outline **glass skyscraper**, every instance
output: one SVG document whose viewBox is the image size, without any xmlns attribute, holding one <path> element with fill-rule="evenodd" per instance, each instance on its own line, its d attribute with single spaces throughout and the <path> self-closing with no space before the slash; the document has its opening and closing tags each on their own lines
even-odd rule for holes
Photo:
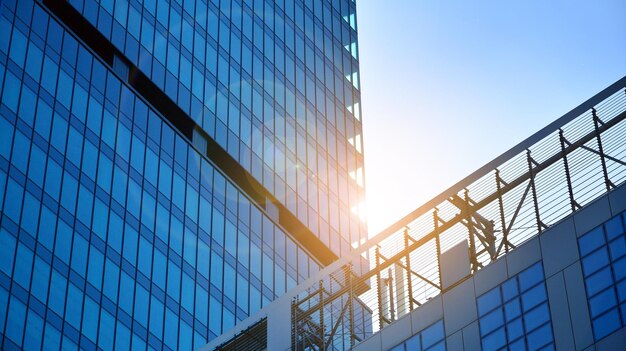
<svg viewBox="0 0 626 351">
<path fill-rule="evenodd" d="M 365 239 L 366 227 L 360 218 L 364 194 L 355 3 L 351 0 L 185 0 L 173 1 L 139 0 L 0 0 L 0 349 L 192 349 L 208 343 Z"/>
</svg>

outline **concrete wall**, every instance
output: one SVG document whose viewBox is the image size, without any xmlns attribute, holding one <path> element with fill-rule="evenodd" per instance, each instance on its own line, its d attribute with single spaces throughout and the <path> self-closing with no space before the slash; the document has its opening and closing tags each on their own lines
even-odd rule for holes
<svg viewBox="0 0 626 351">
<path fill-rule="evenodd" d="M 618 214 L 626 210 L 626 184 L 622 184 L 619 188 L 588 205 L 522 245 L 508 254 L 487 266 L 472 277 L 445 293 L 433 299 L 356 346 L 353 350 L 387 350 L 412 336 L 436 321 L 443 319 L 445 328 L 447 349 L 472 351 L 481 350 L 481 346 L 475 298 L 497 286 L 540 260 L 543 261 L 556 350 L 626 350 L 626 328 L 621 329 L 594 344 L 591 324 L 578 247 L 578 237 Z M 442 258 L 442 266 L 449 264 L 445 260 L 455 261 L 458 265 L 458 257 L 446 258 L 445 252 Z"/>
</svg>

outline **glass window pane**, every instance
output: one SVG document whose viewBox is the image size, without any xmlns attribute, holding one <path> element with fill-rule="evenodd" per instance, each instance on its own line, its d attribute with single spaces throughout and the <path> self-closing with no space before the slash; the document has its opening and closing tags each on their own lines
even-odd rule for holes
<svg viewBox="0 0 626 351">
<path fill-rule="evenodd" d="M 519 281 L 520 289 L 522 292 L 533 286 L 543 280 L 543 269 L 541 263 L 537 263 L 519 274 Z"/>
<path fill-rule="evenodd" d="M 496 307 L 502 304 L 500 292 L 500 288 L 498 287 L 488 292 L 481 296 L 477 299 L 478 309 L 479 316 L 481 316 L 492 310 Z"/>
<path fill-rule="evenodd" d="M 623 257 L 613 263 L 613 269 L 616 281 L 620 281 L 626 277 L 626 257 Z"/>
<path fill-rule="evenodd" d="M 624 226 L 622 222 L 622 216 L 616 216 L 610 220 L 605 223 L 606 232 L 608 240 L 612 240 L 614 238 L 623 234 L 624 234 Z"/>
<path fill-rule="evenodd" d="M 72 260 L 71 264 L 72 268 L 82 276 L 84 276 L 86 272 L 87 264 L 88 242 L 80 235 L 74 235 L 72 254 Z"/>
<path fill-rule="evenodd" d="M 444 338 L 443 321 L 441 321 L 425 329 L 422 333 L 422 347 L 425 349 L 436 343 Z"/>
<path fill-rule="evenodd" d="M 536 350 L 546 345 L 552 341 L 552 333 L 550 325 L 547 324 L 541 328 L 530 333 L 527 338 L 528 344 L 529 349 Z"/>
<path fill-rule="evenodd" d="M 24 349 L 29 350 L 36 350 L 40 349 L 43 337 L 43 331 L 44 323 L 42 318 L 36 313 L 32 310 L 28 310 L 28 314 L 24 340 Z"/>
<path fill-rule="evenodd" d="M 4 229 L 0 229 L 0 270 L 8 276 L 12 276 L 13 264 L 14 259 L 16 251 L 16 238 Z"/>
<path fill-rule="evenodd" d="M 170 261 L 168 265 L 167 288 L 167 293 L 171 296 L 176 300 L 180 300 L 180 291 L 181 275 L 181 271 L 179 267 L 174 264 Z"/>
<path fill-rule="evenodd" d="M 498 330 L 487 336 L 482 338 L 482 345 L 484 351 L 497 350 L 506 344 L 506 340 L 504 328 Z"/>
<path fill-rule="evenodd" d="M 596 341 L 608 335 L 616 330 L 621 327 L 619 316 L 617 310 L 613 310 L 608 313 L 594 320 L 593 321 L 593 328 Z"/>
<path fill-rule="evenodd" d="M 507 331 L 508 335 L 507 335 L 509 340 L 515 340 L 524 335 L 524 329 L 521 317 L 507 324 Z"/>
<path fill-rule="evenodd" d="M 526 313 L 525 313 L 524 317 L 525 327 L 527 331 L 531 331 L 535 329 L 539 326 L 549 321 L 550 319 L 550 314 L 547 303 L 544 303 L 536 308 Z"/>
<path fill-rule="evenodd" d="M 505 316 L 507 321 L 513 320 L 521 315 L 521 311 L 520 302 L 519 298 L 517 298 L 504 305 L 505 307 Z"/>
<path fill-rule="evenodd" d="M 606 247 L 603 247 L 598 250 L 582 259 L 584 260 L 582 261 L 584 276 L 589 276 L 598 270 L 608 265 L 609 261 L 608 251 L 607 251 Z"/>
<path fill-rule="evenodd" d="M 81 318 L 83 309 L 83 292 L 77 287 L 72 283 L 68 283 L 68 293 L 67 298 L 69 303 L 67 303 L 66 308 L 66 320 L 73 326 L 77 329 L 80 329 Z"/>
<path fill-rule="evenodd" d="M 496 329 L 501 327 L 504 323 L 503 315 L 502 310 L 499 308 L 480 318 L 480 323 L 481 335 L 486 335 Z"/>
<path fill-rule="evenodd" d="M 10 159 L 10 153 L 13 141 L 13 136 L 15 128 L 4 118 L 0 117 L 0 155 L 6 159 Z"/>
<path fill-rule="evenodd" d="M 597 272 L 585 279 L 587 290 L 588 298 L 593 296 L 600 291 L 601 291 L 614 284 L 612 275 L 611 271 L 611 267 L 605 267 L 605 268 Z"/>
<path fill-rule="evenodd" d="M 610 288 L 590 299 L 589 298 L 589 302 L 591 317 L 594 318 L 606 311 L 610 309 L 615 308 L 617 304 L 617 300 L 615 295 L 615 291 L 611 288 Z"/>
<path fill-rule="evenodd" d="M 88 281 L 97 289 L 101 289 L 102 285 L 102 278 L 104 262 L 104 258 L 103 254 L 98 251 L 95 247 L 91 246 L 89 254 L 90 256 L 88 262 Z"/>
<path fill-rule="evenodd" d="M 105 309 L 101 309 L 100 323 L 98 344 L 103 350 L 113 349 L 113 344 L 115 323 L 113 318 Z"/>
<path fill-rule="evenodd" d="M 541 284 L 522 294 L 522 305 L 525 312 L 529 311 L 531 309 L 547 299 L 544 284 Z"/>
<path fill-rule="evenodd" d="M 159 338 L 161 338 L 163 327 L 164 307 L 162 302 L 160 301 L 153 295 L 151 298 L 150 311 L 150 332 Z"/>
<path fill-rule="evenodd" d="M 614 261 L 620 258 L 625 255 L 626 255 L 626 238 L 624 237 L 619 237 L 611 242 L 609 245 L 610 252 L 611 258 Z"/>
<path fill-rule="evenodd" d="M 406 346 L 406 350 L 421 350 L 420 339 L 420 334 L 417 334 L 406 340 L 405 344 Z"/>
<path fill-rule="evenodd" d="M 7 320 L 11 322 L 6 325 L 6 336 L 14 342 L 15 344 L 20 345 L 22 344 L 22 339 L 23 335 L 26 316 L 26 307 L 15 295 L 11 295 L 9 305 L 8 311 Z"/>
<path fill-rule="evenodd" d="M 579 246 L 582 257 L 590 253 L 601 246 L 605 243 L 604 236 L 602 231 L 602 227 L 599 227 L 586 234 L 579 239 Z"/>
</svg>

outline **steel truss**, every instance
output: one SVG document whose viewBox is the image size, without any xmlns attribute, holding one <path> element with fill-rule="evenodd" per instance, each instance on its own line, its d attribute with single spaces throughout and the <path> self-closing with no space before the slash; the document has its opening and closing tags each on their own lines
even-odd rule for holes
<svg viewBox="0 0 626 351">
<path fill-rule="evenodd" d="M 363 245 L 362 256 L 370 260 L 370 271 L 358 273 L 350 263 L 321 279 L 318 286 L 312 287 L 292 302 L 292 350 L 341 350 L 350 348 L 363 339 L 418 307 L 429 299 L 464 281 L 442 288 L 440 260 L 442 251 L 463 240 L 469 243 L 470 275 L 487 265 L 593 200 L 624 183 L 626 174 L 626 76 L 619 81 L 439 196 L 433 201 L 415 211 L 375 237 L 376 244 Z"/>
</svg>

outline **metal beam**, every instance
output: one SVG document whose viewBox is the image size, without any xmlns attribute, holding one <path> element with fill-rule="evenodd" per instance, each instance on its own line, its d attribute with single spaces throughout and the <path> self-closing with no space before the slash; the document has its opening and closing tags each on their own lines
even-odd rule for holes
<svg viewBox="0 0 626 351">
<path fill-rule="evenodd" d="M 387 237 L 399 231 L 411 222 L 443 202 L 451 196 L 458 193 L 462 190 L 483 177 L 515 156 L 521 153 L 560 128 L 597 105 L 601 102 L 617 92 L 624 89 L 626 85 L 626 75 L 620 79 L 559 118 L 523 141 L 486 164 L 463 179 L 422 205 L 370 239 L 371 242 L 379 242 L 383 240 Z"/>
<path fill-rule="evenodd" d="M 532 177 L 562 159 L 563 153 L 567 155 L 594 138 L 597 133 L 602 133 L 625 119 L 626 119 L 626 112 L 623 112 L 611 120 L 603 124 L 567 147 L 562 151 L 548 158 L 542 162 L 538 163 L 527 172 L 501 188 L 500 194 L 495 192 L 487 196 L 472 206 L 473 212 L 477 211 L 494 201 L 500 196 L 505 194 L 527 181 Z M 406 248 L 398 252 L 393 256 L 381 263 L 377 252 L 375 267 L 361 276 L 358 280 L 365 281 L 375 275 L 379 281 L 380 272 L 388 268 L 403 257 L 430 241 L 439 237 L 439 233 L 449 229 L 466 217 L 466 211 L 462 211 L 433 231 L 416 240 Z M 327 297 L 327 301 L 332 301 L 337 298 L 346 293 L 347 288 L 345 287 Z M 320 308 L 320 304 L 314 306 L 308 311 L 303 312 L 306 314 L 313 314 L 314 310 Z M 531 188 L 530 184 L 526 189 L 525 194 Z M 534 161 L 531 159 L 527 161 L 532 165 Z M 379 247 L 375 250 L 379 252 Z M 382 328 L 382 319 L 381 321 L 381 330 Z M 624 79 L 626 84 L 626 76 Z M 380 300 L 380 292 L 378 295 Z"/>
</svg>

